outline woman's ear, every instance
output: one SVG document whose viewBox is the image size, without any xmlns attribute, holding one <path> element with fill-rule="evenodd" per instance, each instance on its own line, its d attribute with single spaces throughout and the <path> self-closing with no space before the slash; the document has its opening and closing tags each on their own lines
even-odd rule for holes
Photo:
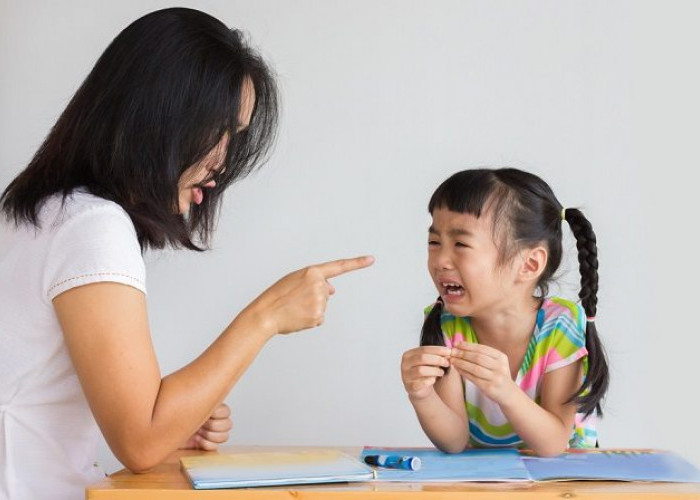
<svg viewBox="0 0 700 500">
<path fill-rule="evenodd" d="M 544 271 L 546 267 L 548 259 L 548 250 L 543 246 L 536 246 L 536 247 L 524 249 L 521 253 L 521 265 L 518 274 L 518 278 L 523 282 L 537 282 Z"/>
</svg>

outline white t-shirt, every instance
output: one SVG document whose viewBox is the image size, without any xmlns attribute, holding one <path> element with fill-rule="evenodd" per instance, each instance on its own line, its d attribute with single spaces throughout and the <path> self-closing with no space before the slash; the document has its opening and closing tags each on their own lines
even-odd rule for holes
<svg viewBox="0 0 700 500">
<path fill-rule="evenodd" d="M 99 430 L 90 411 L 65 344 L 52 301 L 58 295 L 74 287 L 102 281 L 116 282 L 132 286 L 145 293 L 145 267 L 134 226 L 125 211 L 117 204 L 78 190 L 68 197 L 63 206 L 59 194 L 47 199 L 39 212 L 40 228 L 27 224 L 16 227 L 0 213 L 0 500 L 83 499 L 85 486 L 105 476 L 96 463 Z"/>
</svg>

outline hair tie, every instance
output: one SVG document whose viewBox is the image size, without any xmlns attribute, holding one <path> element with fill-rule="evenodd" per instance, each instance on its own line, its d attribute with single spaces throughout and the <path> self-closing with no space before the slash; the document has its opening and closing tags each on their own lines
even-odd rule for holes
<svg viewBox="0 0 700 500">
<path fill-rule="evenodd" d="M 591 317 L 587 317 L 586 320 L 588 323 L 592 323 L 595 322 L 595 316 Z"/>
<path fill-rule="evenodd" d="M 561 219 L 562 221 L 566 221 L 566 208 L 562 208 L 561 213 Z"/>
</svg>

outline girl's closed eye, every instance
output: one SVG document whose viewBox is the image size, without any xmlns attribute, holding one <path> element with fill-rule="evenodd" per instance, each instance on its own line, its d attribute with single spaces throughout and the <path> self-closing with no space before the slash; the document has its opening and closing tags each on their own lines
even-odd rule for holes
<svg viewBox="0 0 700 500">
<path fill-rule="evenodd" d="M 439 246 L 440 244 L 440 242 L 436 240 L 432 239 L 430 240 L 429 240 L 428 244 L 429 248 L 431 246 Z"/>
<path fill-rule="evenodd" d="M 455 245 L 456 247 L 461 248 L 471 248 L 468 244 L 461 242 L 456 242 Z"/>
</svg>

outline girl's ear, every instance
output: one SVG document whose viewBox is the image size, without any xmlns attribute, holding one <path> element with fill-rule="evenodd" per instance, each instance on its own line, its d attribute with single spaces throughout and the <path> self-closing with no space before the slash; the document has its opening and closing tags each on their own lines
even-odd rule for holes
<svg viewBox="0 0 700 500">
<path fill-rule="evenodd" d="M 520 268 L 518 272 L 518 278 L 524 282 L 532 282 L 536 283 L 546 267 L 548 259 L 548 250 L 543 246 L 537 246 L 532 248 L 524 249 L 521 254 L 522 259 Z"/>
</svg>

